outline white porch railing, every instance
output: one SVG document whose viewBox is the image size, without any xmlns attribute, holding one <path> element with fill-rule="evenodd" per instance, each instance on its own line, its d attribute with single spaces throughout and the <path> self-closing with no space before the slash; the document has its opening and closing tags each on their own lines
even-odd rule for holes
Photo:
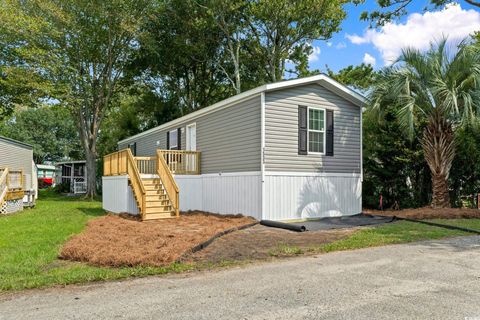
<svg viewBox="0 0 480 320">
<path fill-rule="evenodd" d="M 76 194 L 83 194 L 87 192 L 87 185 L 86 181 L 80 181 L 74 180 L 73 187 L 73 193 Z"/>
</svg>

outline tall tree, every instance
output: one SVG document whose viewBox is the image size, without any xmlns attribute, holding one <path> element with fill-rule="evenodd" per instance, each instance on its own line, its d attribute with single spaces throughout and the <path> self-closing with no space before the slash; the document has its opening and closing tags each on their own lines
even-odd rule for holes
<svg viewBox="0 0 480 320">
<path fill-rule="evenodd" d="M 259 62 L 260 67 L 265 68 L 269 82 L 274 82 L 282 80 L 285 72 L 286 59 L 302 61 L 308 54 L 311 44 L 315 40 L 325 40 L 330 38 L 333 33 L 340 30 L 340 24 L 346 16 L 343 6 L 349 0 L 306 0 L 297 2 L 288 0 L 277 0 L 275 1 L 248 1 L 248 10 L 245 10 L 245 18 L 248 24 L 249 32 L 247 47 L 252 58 Z"/>
<path fill-rule="evenodd" d="M 397 118 L 402 129 L 413 139 L 415 134 L 415 123 L 425 122 L 421 143 L 426 161 L 431 171 L 432 183 L 432 207 L 450 207 L 448 181 L 449 175 L 455 153 L 455 144 L 454 133 L 456 129 L 468 123 L 474 122 L 477 115 L 477 111 L 480 88 L 480 51 L 472 46 L 462 45 L 455 54 L 450 54 L 446 47 L 446 39 L 437 44 L 432 46 L 428 52 L 422 53 L 414 49 L 405 49 L 395 65 L 383 70 L 378 76 L 370 96 L 372 103 L 372 110 L 380 115 L 389 104 L 397 107 Z"/>
<path fill-rule="evenodd" d="M 241 50 L 244 45 L 247 36 L 246 31 L 247 24 L 243 12 L 247 6 L 246 1 L 228 0 L 211 0 L 202 5 L 199 0 L 195 2 L 204 8 L 218 27 L 223 39 L 223 44 L 219 48 L 223 55 L 223 59 L 219 60 L 216 65 L 224 74 L 237 94 L 241 93 L 242 89 L 242 73 L 241 71 L 244 55 Z"/>
<path fill-rule="evenodd" d="M 96 192 L 96 176 L 97 138 L 101 123 L 123 76 L 130 59 L 137 50 L 143 22 L 148 18 L 152 2 L 145 0 L 37 0 L 26 1 L 4 0 L 0 5 L 0 40 L 9 38 L 10 42 L 0 44 L 9 48 L 7 63 L 18 70 L 25 70 L 32 75 L 50 83 L 52 88 L 41 100 L 54 99 L 71 110 L 75 117 L 86 159 L 88 175 L 87 180 L 87 196 L 93 197 Z"/>
<path fill-rule="evenodd" d="M 376 73 L 371 65 L 367 65 L 363 63 L 356 66 L 351 65 L 344 68 L 335 73 L 327 67 L 327 74 L 331 77 L 340 82 L 348 86 L 351 86 L 357 89 L 366 90 L 372 86 L 374 82 L 375 75 Z"/>
<path fill-rule="evenodd" d="M 219 26 L 213 21 L 213 17 L 194 1 L 174 0 L 165 0 L 152 16 L 145 28 L 145 35 L 140 42 L 140 52 L 131 67 L 135 75 L 143 77 L 150 84 L 164 103 L 169 104 L 180 110 L 180 114 L 185 114 L 203 107 L 230 96 L 233 91 L 223 71 L 219 69 L 217 63 L 223 59 L 223 54 L 221 48 L 224 40 Z"/>
<path fill-rule="evenodd" d="M 54 106 L 45 106 L 37 108 L 28 108 L 18 109 L 12 118 L 0 125 L 0 134 L 25 142 L 33 146 L 33 154 L 35 163 L 40 164 L 46 161 L 59 161 L 67 159 L 80 160 L 83 155 L 83 151 L 78 136 L 78 131 L 76 127 L 74 119 L 68 109 L 56 105 Z"/>
<path fill-rule="evenodd" d="M 391 207 L 396 202 L 403 208 L 424 206 L 428 204 L 431 196 L 431 183 L 430 170 L 423 160 L 423 151 L 420 144 L 420 137 L 415 136 L 413 141 L 409 141 L 399 134 L 401 130 L 396 118 L 396 106 L 386 106 L 384 118 L 380 122 L 374 113 L 366 110 L 363 116 L 363 164 L 364 180 L 362 190 L 362 199 L 364 207 L 377 208 L 381 193 L 383 197 L 383 203 L 385 207 Z M 416 130 L 421 126 L 417 123 Z"/>
<path fill-rule="evenodd" d="M 370 21 L 372 26 L 376 26 L 377 27 L 382 26 L 391 21 L 407 14 L 408 6 L 413 3 L 413 0 L 376 0 L 377 3 L 380 9 L 373 10 L 369 12 L 367 11 L 362 12 L 360 19 Z M 458 3 L 458 0 L 428 0 L 424 10 L 428 10 L 440 8 L 451 3 Z M 468 4 L 480 8 L 480 1 L 474 0 L 462 0 Z M 353 3 L 358 5 L 366 2 L 366 0 L 353 0 Z"/>
</svg>

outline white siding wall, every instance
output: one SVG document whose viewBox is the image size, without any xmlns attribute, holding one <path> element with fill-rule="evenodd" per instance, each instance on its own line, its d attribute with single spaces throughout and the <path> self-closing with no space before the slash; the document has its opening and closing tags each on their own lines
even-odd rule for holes
<svg viewBox="0 0 480 320">
<path fill-rule="evenodd" d="M 175 178 L 180 190 L 180 211 L 198 210 L 215 213 L 226 214 L 241 214 L 251 216 L 257 219 L 261 219 L 261 176 L 259 172 L 247 172 L 243 173 L 225 173 L 221 175 L 217 174 L 210 174 L 195 176 L 176 175 Z"/>
<path fill-rule="evenodd" d="M 138 210 L 134 195 L 132 190 L 128 183 L 128 175 L 122 176 L 112 176 L 102 178 L 102 197 L 103 209 L 110 212 L 115 213 L 123 213 L 138 214 Z"/>
<path fill-rule="evenodd" d="M 350 215 L 361 213 L 361 179 L 359 174 L 336 174 L 325 174 L 293 173 L 284 172 L 278 173 L 270 172 L 266 172 L 265 177 L 265 211 L 262 219 L 275 220 L 302 219 L 309 218 Z"/>
</svg>

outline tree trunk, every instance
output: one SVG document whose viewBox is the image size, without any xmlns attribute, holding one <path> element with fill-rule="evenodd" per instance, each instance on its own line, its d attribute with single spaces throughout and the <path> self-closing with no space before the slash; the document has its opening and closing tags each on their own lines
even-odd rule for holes
<svg viewBox="0 0 480 320">
<path fill-rule="evenodd" d="M 96 158 L 96 150 L 92 151 L 93 150 L 87 149 L 85 155 L 86 155 L 86 159 L 87 181 L 87 190 L 86 197 L 88 197 L 92 199 L 96 194 L 96 171 L 97 167 Z"/>
<path fill-rule="evenodd" d="M 425 159 L 431 171 L 432 185 L 432 197 L 431 206 L 435 208 L 441 208 L 450 207 L 450 201 L 448 183 L 449 175 L 455 153 L 455 143 L 452 125 L 437 111 L 430 119 L 423 136 L 422 141 L 422 145 L 424 152 Z"/>
<path fill-rule="evenodd" d="M 86 196 L 92 199 L 96 194 L 96 160 L 97 156 L 96 143 L 98 131 L 98 121 L 95 121 L 93 125 L 87 122 L 86 118 L 82 109 L 77 111 L 79 133 L 81 142 L 85 153 L 87 186 Z"/>
</svg>

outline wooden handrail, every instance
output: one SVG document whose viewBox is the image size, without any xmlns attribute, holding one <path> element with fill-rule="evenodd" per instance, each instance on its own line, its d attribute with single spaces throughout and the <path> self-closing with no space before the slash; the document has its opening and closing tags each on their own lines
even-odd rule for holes
<svg viewBox="0 0 480 320">
<path fill-rule="evenodd" d="M 200 159 L 201 153 L 197 151 L 181 150 L 158 150 L 163 156 L 171 172 L 175 174 L 186 174 L 195 175 L 200 174 Z"/>
<path fill-rule="evenodd" d="M 9 169 L 7 168 L 2 168 L 2 172 L 0 175 L 0 207 L 3 203 L 8 190 L 8 181 L 7 176 L 8 178 Z"/>
<path fill-rule="evenodd" d="M 126 149 L 104 156 L 104 176 L 108 176 L 121 175 L 128 174 L 134 194 L 137 200 L 142 218 L 145 216 L 146 208 L 146 195 L 145 186 L 144 186 L 134 158 L 132 153 L 130 149 Z"/>
<path fill-rule="evenodd" d="M 162 153 L 159 149 L 157 152 L 157 173 L 163 185 L 172 205 L 174 210 L 177 217 L 179 216 L 179 189 L 174 178 L 170 169 L 166 162 Z"/>
</svg>

